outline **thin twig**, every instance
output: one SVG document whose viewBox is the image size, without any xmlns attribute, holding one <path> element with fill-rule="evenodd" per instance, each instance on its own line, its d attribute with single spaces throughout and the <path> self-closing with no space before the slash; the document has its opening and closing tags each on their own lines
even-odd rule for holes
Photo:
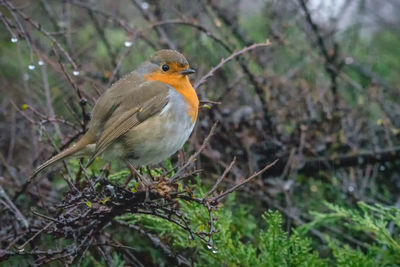
<svg viewBox="0 0 400 267">
<path fill-rule="evenodd" d="M 262 174 L 277 163 L 279 160 L 280 159 L 276 159 L 276 160 L 269 164 L 259 171 L 255 173 L 251 176 L 247 178 L 240 183 L 231 187 L 224 192 L 217 196 L 210 199 L 211 204 L 212 203 L 215 203 L 227 195 L 231 193 L 240 187 L 249 182 L 256 177 Z"/>
<path fill-rule="evenodd" d="M 207 74 L 200 78 L 200 80 L 196 82 L 194 86 L 195 90 L 197 90 L 201 85 L 205 83 L 207 79 L 214 75 L 215 72 L 228 62 L 235 58 L 236 57 L 241 55 L 249 51 L 259 47 L 267 47 L 271 45 L 271 44 L 268 39 L 265 43 L 257 43 L 247 47 L 235 52 L 229 56 L 225 59 L 222 59 L 220 63 L 213 67 Z"/>
<path fill-rule="evenodd" d="M 26 21 L 30 24 L 40 32 L 52 41 L 63 54 L 73 67 L 75 69 L 77 69 L 77 65 L 69 54 L 55 38 L 38 23 L 29 18 L 28 16 L 19 9 L 15 8 L 10 2 L 4 0 L 3 3 L 5 3 L 5 4 L 9 10 L 14 11 Z"/>
<path fill-rule="evenodd" d="M 204 140 L 202 145 L 200 147 L 186 162 L 175 174 L 170 180 L 170 184 L 181 179 L 180 178 L 179 176 L 183 170 L 190 166 L 194 162 L 197 157 L 205 148 L 209 142 L 211 138 L 214 134 L 217 126 L 218 125 L 218 121 L 216 121 L 212 127 L 208 135 Z"/>
<path fill-rule="evenodd" d="M 22 245 L 18 247 L 18 250 L 23 250 L 25 246 L 35 239 L 38 236 L 44 231 L 48 229 L 50 226 L 54 224 L 54 222 L 51 222 L 46 225 L 46 226 L 42 228 L 37 232 Z"/>
<path fill-rule="evenodd" d="M 26 218 L 25 217 L 19 210 L 13 202 L 9 197 L 6 192 L 0 184 L 0 197 L 2 197 L 10 207 L 11 211 L 13 211 L 17 217 L 23 224 L 27 229 L 29 226 L 29 224 Z"/>
<path fill-rule="evenodd" d="M 213 186 L 211 190 L 206 193 L 203 197 L 203 199 L 205 199 L 213 193 L 217 189 L 218 185 L 222 182 L 225 177 L 231 170 L 236 162 L 236 157 L 234 157 L 234 158 L 230 164 L 225 170 L 222 175 L 221 175 Z"/>
</svg>

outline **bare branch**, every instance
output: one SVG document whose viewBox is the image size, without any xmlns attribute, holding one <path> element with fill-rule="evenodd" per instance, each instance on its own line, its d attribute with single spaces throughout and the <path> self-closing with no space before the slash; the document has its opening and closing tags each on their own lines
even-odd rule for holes
<svg viewBox="0 0 400 267">
<path fill-rule="evenodd" d="M 170 180 L 170 183 L 172 183 L 180 180 L 179 175 L 180 177 L 181 172 L 192 164 L 193 164 L 197 157 L 205 148 L 209 142 L 211 138 L 214 134 L 217 126 L 218 125 L 218 121 L 216 121 L 212 127 L 208 135 L 204 140 L 201 146 L 200 147 L 187 161 L 175 174 Z"/>
<path fill-rule="evenodd" d="M 227 195 L 238 189 L 240 187 L 249 182 L 256 177 L 262 174 L 277 163 L 279 160 L 280 159 L 276 159 L 276 160 L 269 164 L 259 171 L 255 173 L 251 176 L 247 178 L 240 183 L 228 189 L 219 195 L 210 199 L 210 203 L 214 203 L 218 201 Z"/>
<path fill-rule="evenodd" d="M 215 72 L 228 62 L 235 58 L 236 57 L 241 55 L 249 51 L 259 47 L 267 47 L 271 45 L 271 44 L 268 39 L 265 43 L 260 43 L 251 45 L 233 53 L 225 59 L 222 59 L 220 63 L 213 67 L 207 74 L 200 78 L 200 80 L 195 83 L 194 88 L 197 90 L 201 85 L 205 83 L 207 79 L 214 75 Z"/>
</svg>

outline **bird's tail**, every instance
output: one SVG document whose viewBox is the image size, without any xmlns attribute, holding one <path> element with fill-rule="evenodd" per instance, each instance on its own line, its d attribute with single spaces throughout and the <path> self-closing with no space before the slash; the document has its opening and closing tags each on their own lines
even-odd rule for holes
<svg viewBox="0 0 400 267">
<path fill-rule="evenodd" d="M 48 167 L 61 160 L 70 156 L 72 156 L 83 149 L 89 144 L 84 136 L 82 139 L 78 141 L 75 145 L 61 152 L 50 159 L 44 163 L 37 167 L 29 179 L 30 180 L 31 180 L 39 173 Z"/>
</svg>

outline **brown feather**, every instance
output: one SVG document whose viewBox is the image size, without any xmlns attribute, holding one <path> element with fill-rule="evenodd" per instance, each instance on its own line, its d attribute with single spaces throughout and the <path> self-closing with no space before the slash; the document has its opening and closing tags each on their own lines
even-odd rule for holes
<svg viewBox="0 0 400 267">
<path fill-rule="evenodd" d="M 38 173 L 57 162 L 70 156 L 72 156 L 76 153 L 82 150 L 89 144 L 87 140 L 88 139 L 84 136 L 73 146 L 61 152 L 50 159 L 44 163 L 37 167 L 29 179 L 30 180 L 34 178 Z"/>
<path fill-rule="evenodd" d="M 124 101 L 120 105 L 115 113 L 119 117 L 111 116 L 106 125 L 96 144 L 96 149 L 94 153 L 90 158 L 87 164 L 87 166 L 91 164 L 95 158 L 106 150 L 113 142 L 133 128 L 150 117 L 160 112 L 168 102 L 167 94 L 170 87 L 167 84 L 156 81 L 143 83 L 139 88 L 141 90 L 135 91 L 135 95 L 143 91 L 142 98 L 150 98 L 142 102 L 142 104 L 132 107 L 123 112 L 128 105 L 129 107 L 130 95 L 127 95 Z"/>
</svg>

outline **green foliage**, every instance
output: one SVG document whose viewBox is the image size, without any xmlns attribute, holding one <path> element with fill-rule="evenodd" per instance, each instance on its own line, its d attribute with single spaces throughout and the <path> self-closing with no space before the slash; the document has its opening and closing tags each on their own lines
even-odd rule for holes
<svg viewBox="0 0 400 267">
<path fill-rule="evenodd" d="M 118 218 L 131 224 L 139 225 L 145 229 L 157 234 L 164 240 L 168 240 L 176 252 L 195 256 L 195 262 L 197 266 L 248 266 L 326 266 L 326 260 L 321 259 L 316 251 L 312 252 L 311 241 L 305 235 L 296 231 L 290 235 L 282 229 L 283 222 L 280 213 L 275 211 L 269 211 L 264 213 L 260 222 L 250 214 L 251 208 L 245 205 L 235 205 L 235 196 L 230 196 L 225 205 L 220 208 L 216 213 L 217 220 L 214 225 L 218 232 L 213 235 L 213 248 L 208 248 L 205 243 L 197 238 L 193 241 L 186 231 L 174 224 L 161 219 L 145 215 L 139 215 L 127 214 Z M 194 231 L 207 232 L 209 228 L 209 222 L 208 211 L 200 205 L 189 205 L 183 201 L 179 201 L 182 210 L 191 223 L 191 227 Z M 204 188 L 198 185 L 197 194 L 203 194 Z"/>
<path fill-rule="evenodd" d="M 217 219 L 214 225 L 218 232 L 213 235 L 213 248 L 208 248 L 205 242 L 197 238 L 193 240 L 188 233 L 177 225 L 159 218 L 146 215 L 126 214 L 117 218 L 133 225 L 139 225 L 144 229 L 158 236 L 178 253 L 194 259 L 197 266 L 218 266 L 222 264 L 228 266 L 325 266 L 329 265 L 344 266 L 393 266 L 400 263 L 400 240 L 398 230 L 400 223 L 400 211 L 394 207 L 387 207 L 380 205 L 369 205 L 362 202 L 358 202 L 358 209 L 346 207 L 344 202 L 339 205 L 325 203 L 326 211 L 317 204 L 327 197 L 335 200 L 339 198 L 336 192 L 328 192 L 330 187 L 316 180 L 305 193 L 314 195 L 300 206 L 308 205 L 319 212 L 310 212 L 315 217 L 311 222 L 298 228 L 292 228 L 290 234 L 282 229 L 284 223 L 281 214 L 276 211 L 267 211 L 258 219 L 252 215 L 252 208 L 246 204 L 236 205 L 238 201 L 234 195 L 229 196 L 225 204 L 216 211 L 215 215 Z M 353 247 L 341 236 L 335 237 L 324 235 L 326 242 L 331 253 L 331 257 L 326 259 L 320 258 L 317 247 L 313 247 L 312 240 L 306 236 L 310 230 L 329 225 L 334 226 L 339 225 L 343 227 L 342 231 L 352 238 L 358 240 L 359 246 Z M 190 227 L 196 232 L 209 232 L 209 215 L 207 210 L 201 205 L 190 203 L 180 200 L 179 205 L 190 223 Z M 140 236 L 125 237 L 127 244 L 139 244 L 136 249 L 150 253 L 154 262 L 165 264 L 162 254 L 150 244 L 142 241 Z M 123 185 L 131 174 L 126 168 L 109 175 L 110 182 Z M 200 197 L 208 190 L 201 184 L 200 179 L 196 179 L 196 185 L 195 196 Z M 123 266 L 124 262 L 119 254 L 113 254 L 113 264 Z M 70 167 L 76 171 L 79 167 L 78 160 L 70 160 Z M 152 175 L 156 177 L 160 175 L 159 169 L 152 169 Z M 101 163 L 96 160 L 94 172 L 100 169 Z M 132 180 L 129 185 L 134 191 L 136 182 Z M 171 162 L 167 160 L 166 164 L 172 172 Z M 142 173 L 146 174 L 148 169 L 141 169 Z M 101 265 L 103 261 L 95 263 Z M 299 176 L 300 183 L 303 178 Z M 299 198 L 306 199 L 304 195 Z"/>
<path fill-rule="evenodd" d="M 332 250 L 333 255 L 336 260 L 336 266 L 350 266 L 369 267 L 376 266 L 377 262 L 373 254 L 369 253 L 364 254 L 359 248 L 353 250 L 350 246 L 346 245 L 341 246 L 339 242 L 332 240 L 328 239 L 329 246 Z"/>
<path fill-rule="evenodd" d="M 97 258 L 94 256 L 89 252 L 88 253 L 87 251 L 86 256 L 82 262 L 81 266 L 86 267 L 92 267 L 92 266 L 96 267 L 100 267 L 105 266 L 107 265 L 104 259 L 102 258 Z M 112 256 L 112 258 L 108 265 L 115 267 L 121 267 L 126 266 L 124 261 L 121 255 L 117 254 L 118 253 L 113 253 Z"/>
<path fill-rule="evenodd" d="M 328 244 L 332 251 L 338 265 L 343 266 L 379 266 L 400 264 L 400 237 L 398 229 L 400 225 L 400 210 L 395 207 L 385 207 L 379 204 L 371 205 L 360 202 L 358 204 L 359 209 L 347 208 L 332 204 L 326 203 L 329 212 L 325 213 L 316 212 L 312 213 L 315 217 L 313 221 L 301 227 L 301 229 L 307 231 L 313 228 L 324 225 L 341 225 L 358 241 L 364 246 L 364 252 L 358 248 L 352 248 L 343 241 L 329 237 L 327 237 Z"/>
<path fill-rule="evenodd" d="M 359 209 L 347 208 L 327 203 L 328 212 L 311 212 L 314 216 L 313 221 L 299 228 L 293 228 L 291 234 L 282 229 L 283 223 L 281 214 L 276 211 L 267 211 L 262 215 L 260 220 L 251 215 L 251 208 L 245 204 L 235 205 L 238 201 L 232 194 L 223 206 L 216 213 L 217 220 L 214 226 L 218 231 L 213 237 L 214 248 L 208 248 L 205 243 L 197 238 L 193 241 L 186 231 L 182 230 L 179 226 L 161 219 L 145 215 L 127 214 L 118 218 L 131 224 L 139 225 L 148 231 L 158 235 L 170 245 L 177 253 L 194 258 L 196 266 L 332 266 L 397 266 L 400 262 L 400 253 L 398 228 L 400 220 L 400 211 L 394 207 L 386 207 L 379 205 L 368 205 L 362 202 L 358 203 Z M 320 257 L 317 248 L 313 247 L 312 240 L 306 236 L 309 230 L 328 225 L 342 225 L 348 237 L 357 240 L 360 246 L 353 247 L 345 240 L 324 235 L 331 254 L 329 258 L 324 259 Z M 189 205 L 183 201 L 179 201 L 182 211 L 187 217 L 190 222 L 190 227 L 199 232 L 203 231 L 207 232 L 209 228 L 209 219 L 207 210 L 199 205 Z M 199 184 L 195 193 L 199 195 L 204 194 L 205 188 Z M 155 259 L 160 260 L 159 255 L 155 250 L 150 251 Z"/>
<path fill-rule="evenodd" d="M 118 184 L 123 184 L 129 176 L 130 174 L 131 173 L 127 170 L 122 170 L 118 172 L 113 174 L 110 174 L 108 178 L 111 182 Z"/>
<path fill-rule="evenodd" d="M 269 211 L 262 216 L 267 226 L 267 230 L 260 233 L 260 252 L 257 264 L 259 266 L 321 266 L 326 265 L 325 261 L 319 258 L 317 251 L 311 252 L 311 241 L 303 235 L 296 231 L 289 237 L 287 233 L 282 230 L 282 216 L 277 212 Z"/>
</svg>

